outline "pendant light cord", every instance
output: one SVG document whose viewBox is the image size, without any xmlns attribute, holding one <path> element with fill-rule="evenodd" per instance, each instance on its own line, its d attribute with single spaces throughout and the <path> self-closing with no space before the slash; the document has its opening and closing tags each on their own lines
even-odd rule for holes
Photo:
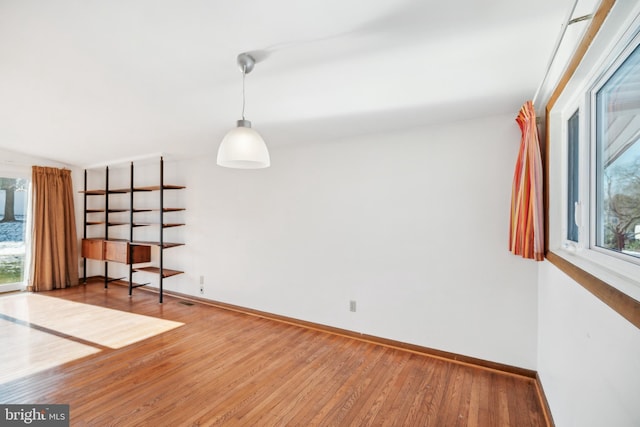
<svg viewBox="0 0 640 427">
<path fill-rule="evenodd" d="M 242 120 L 245 120 L 244 111 L 245 113 L 245 85 L 246 69 L 246 65 L 243 65 L 242 72 L 243 72 L 242 85 Z"/>
</svg>

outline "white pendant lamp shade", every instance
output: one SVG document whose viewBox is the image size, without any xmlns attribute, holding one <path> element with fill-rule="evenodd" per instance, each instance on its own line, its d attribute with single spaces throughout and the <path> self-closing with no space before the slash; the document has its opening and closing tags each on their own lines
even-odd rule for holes
<svg viewBox="0 0 640 427">
<path fill-rule="evenodd" d="M 219 146 L 217 158 L 217 164 L 224 167 L 246 169 L 251 169 L 266 168 L 270 166 L 270 158 L 268 150 L 265 143 L 260 134 L 250 127 L 251 123 L 247 120 L 238 120 L 238 126 L 227 133 Z"/>
<path fill-rule="evenodd" d="M 242 119 L 237 121 L 237 127 L 227 132 L 218 149 L 217 164 L 223 167 L 245 169 L 253 169 L 266 168 L 270 166 L 270 156 L 266 145 L 260 134 L 251 128 L 251 122 L 245 119 L 244 113 L 245 107 L 245 77 L 247 73 L 251 72 L 255 64 L 255 60 L 249 53 L 242 53 L 237 58 L 238 64 L 243 74 L 242 85 Z"/>
</svg>

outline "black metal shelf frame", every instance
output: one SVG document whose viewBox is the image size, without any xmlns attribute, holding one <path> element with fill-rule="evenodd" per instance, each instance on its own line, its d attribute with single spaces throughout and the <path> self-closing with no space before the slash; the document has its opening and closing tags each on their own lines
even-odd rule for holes
<svg viewBox="0 0 640 427">
<path fill-rule="evenodd" d="M 185 225 L 181 223 L 164 223 L 165 213 L 170 212 L 183 211 L 185 208 L 164 208 L 164 190 L 171 190 L 184 189 L 184 186 L 174 185 L 168 185 L 164 183 L 164 159 L 160 157 L 160 177 L 158 186 L 134 187 L 134 163 L 130 162 L 130 184 L 128 189 L 109 189 L 109 166 L 105 167 L 105 188 L 101 190 L 87 190 L 87 170 L 84 171 L 84 205 L 83 238 L 88 239 L 87 230 L 89 225 L 104 224 L 104 240 L 109 240 L 109 226 L 129 225 L 129 239 L 112 239 L 129 242 L 129 272 L 128 276 L 129 290 L 131 296 L 134 289 L 151 283 L 133 283 L 133 274 L 138 271 L 144 271 L 158 274 L 159 296 L 159 303 L 163 302 L 163 279 L 183 272 L 164 268 L 164 250 L 170 248 L 183 245 L 183 243 L 165 242 L 164 228 Z M 159 241 L 155 242 L 134 240 L 134 229 L 141 226 L 154 225 L 150 223 L 138 223 L 134 221 L 134 214 L 138 212 L 159 212 Z M 133 263 L 134 257 L 134 249 L 135 245 L 154 246 L 159 246 L 159 267 L 147 267 L 135 268 Z M 135 209 L 134 194 L 138 192 L 150 192 L 159 191 L 159 209 Z M 109 209 L 109 194 L 129 194 L 129 209 Z M 87 209 L 88 196 L 104 196 L 104 209 Z M 129 212 L 129 222 L 121 222 L 109 221 L 109 213 Z M 108 274 L 109 266 L 109 261 L 104 260 L 104 287 L 108 289 L 108 282 L 122 280 L 126 278 L 110 278 Z M 104 221 L 88 221 L 88 214 L 104 212 Z M 87 258 L 83 258 L 84 283 L 86 283 Z"/>
</svg>

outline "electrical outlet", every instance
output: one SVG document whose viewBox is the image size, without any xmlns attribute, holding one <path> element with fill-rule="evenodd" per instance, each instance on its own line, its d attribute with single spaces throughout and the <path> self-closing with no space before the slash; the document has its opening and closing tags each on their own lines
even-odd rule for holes
<svg viewBox="0 0 640 427">
<path fill-rule="evenodd" d="M 356 301 L 354 300 L 350 300 L 349 305 L 350 312 L 356 312 Z"/>
<path fill-rule="evenodd" d="M 201 275 L 199 278 L 200 286 L 200 294 L 204 294 L 204 276 Z"/>
</svg>

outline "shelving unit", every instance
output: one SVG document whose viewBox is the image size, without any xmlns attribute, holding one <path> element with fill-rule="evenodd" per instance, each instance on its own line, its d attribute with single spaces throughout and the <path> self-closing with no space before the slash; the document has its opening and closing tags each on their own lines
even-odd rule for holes
<svg viewBox="0 0 640 427">
<path fill-rule="evenodd" d="M 152 273 L 158 275 L 159 303 L 163 303 L 163 280 L 184 272 L 164 267 L 164 250 L 185 244 L 165 241 L 164 229 L 185 225 L 177 222 L 165 222 L 165 213 L 184 211 L 182 207 L 165 207 L 165 191 L 172 190 L 183 190 L 185 186 L 164 184 L 164 160 L 160 157 L 160 173 L 159 186 L 144 186 L 136 187 L 134 177 L 134 162 L 130 163 L 130 184 L 128 188 L 120 189 L 109 189 L 109 168 L 105 167 L 105 189 L 89 190 L 87 186 L 87 173 L 85 169 L 84 180 L 84 229 L 82 247 L 84 274 L 84 279 L 86 283 L 87 259 L 100 260 L 104 261 L 104 284 L 107 289 L 109 281 L 124 280 L 124 277 L 116 278 L 109 277 L 109 262 L 123 263 L 129 265 L 128 283 L 130 296 L 134 288 L 151 284 L 149 283 L 134 283 L 133 278 L 134 273 L 139 272 Z M 159 192 L 159 202 L 157 208 L 135 208 L 135 193 Z M 158 241 L 135 240 L 134 229 L 148 226 L 158 226 Z M 115 194 L 129 194 L 129 208 L 109 208 L 109 196 Z M 129 239 L 109 239 L 109 227 L 129 225 Z M 140 222 L 136 220 L 136 213 L 152 213 L 157 211 L 159 218 L 158 222 Z M 96 209 L 87 207 L 89 196 L 104 196 L 104 208 Z M 88 238 L 88 226 L 100 225 L 104 226 L 103 236 L 98 238 Z M 109 220 L 109 214 L 129 212 L 129 222 Z M 158 265 L 142 265 L 151 263 L 151 250 L 154 246 L 159 248 Z M 89 214 L 103 213 L 103 220 L 89 220 Z"/>
</svg>

